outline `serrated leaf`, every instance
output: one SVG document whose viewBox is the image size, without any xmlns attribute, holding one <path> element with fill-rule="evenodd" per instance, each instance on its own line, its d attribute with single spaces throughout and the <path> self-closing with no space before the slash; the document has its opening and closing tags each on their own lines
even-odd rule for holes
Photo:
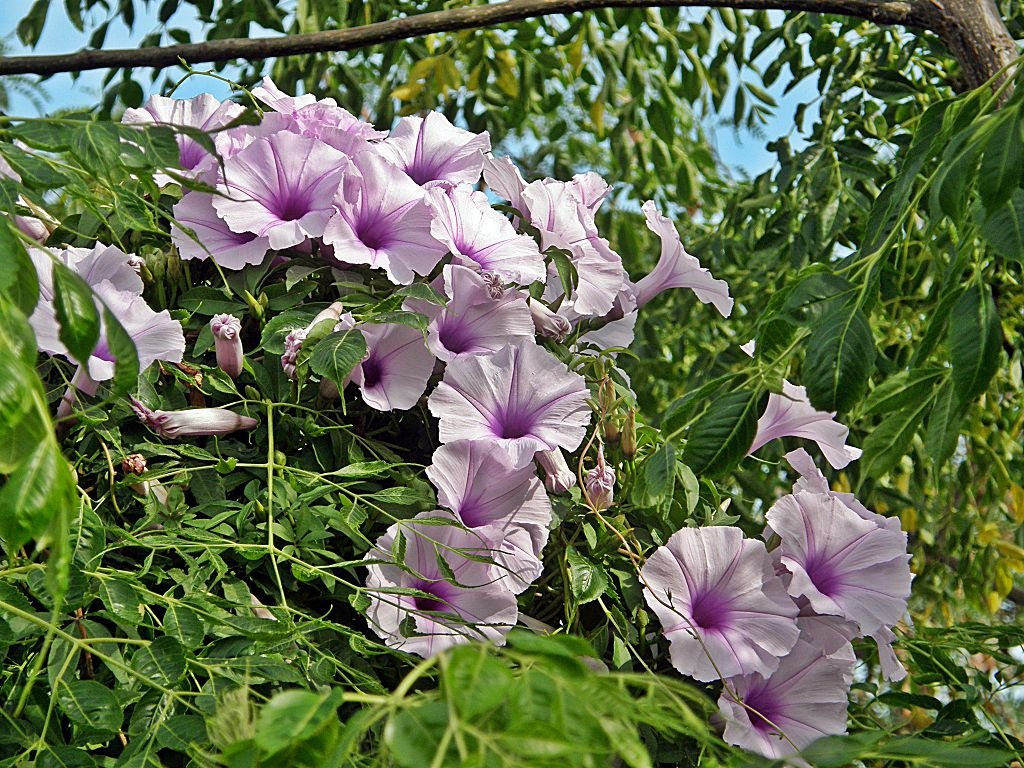
<svg viewBox="0 0 1024 768">
<path fill-rule="evenodd" d="M 73 357 L 81 364 L 85 364 L 94 350 L 99 339 L 100 327 L 100 320 L 91 288 L 81 277 L 59 261 L 53 261 L 53 273 L 54 303 L 61 341 Z"/>
<path fill-rule="evenodd" d="M 33 538 L 41 536 L 45 532 L 51 521 L 62 508 L 66 511 L 75 505 L 74 485 L 67 462 L 52 439 L 46 439 L 35 446 L 8 478 L 0 491 L 0 507 L 4 512 L 0 517 L 0 536 L 9 552 L 15 551 Z"/>
<path fill-rule="evenodd" d="M 860 309 L 850 305 L 837 305 L 828 311 L 815 325 L 807 342 L 807 352 L 804 368 L 804 381 L 810 401 L 817 409 L 827 411 L 845 411 L 862 396 L 873 368 L 876 351 L 869 322 Z"/>
<path fill-rule="evenodd" d="M 185 656 L 181 645 L 174 637 L 164 636 L 156 639 L 148 645 L 138 649 L 132 657 L 131 666 L 134 671 L 145 678 L 161 685 L 172 685 L 184 678 L 187 667 Z"/>
<path fill-rule="evenodd" d="M 1024 149 L 1022 145 L 1020 116 L 1021 112 L 1019 105 L 1014 109 L 1007 109 L 1000 112 L 997 118 L 1000 122 L 991 135 L 985 147 L 980 168 L 980 176 L 984 181 L 979 187 L 980 196 L 986 209 L 990 214 L 1000 207 L 1018 188 L 1024 173 Z"/>
<path fill-rule="evenodd" d="M 880 478 L 891 470 L 907 451 L 914 436 L 923 423 L 923 416 L 930 404 L 930 398 L 922 397 L 916 403 L 888 416 L 870 432 L 863 445 L 862 470 L 866 476 Z"/>
<path fill-rule="evenodd" d="M 715 400 L 690 429 L 682 458 L 696 475 L 713 474 L 724 471 L 742 459 L 749 451 L 757 431 L 757 423 L 764 397 L 750 390 L 738 390 Z"/>
<path fill-rule="evenodd" d="M 929 456 L 936 465 L 943 465 L 955 451 L 960 431 L 960 427 L 964 414 L 964 408 L 959 399 L 952 381 L 948 379 L 940 388 L 928 417 L 925 439 L 925 448 Z"/>
<path fill-rule="evenodd" d="M 602 567 L 579 554 L 574 547 L 569 547 L 566 553 L 566 559 L 570 573 L 570 588 L 578 604 L 582 605 L 597 599 L 606 591 L 609 585 L 608 579 Z"/>
<path fill-rule="evenodd" d="M 186 606 L 172 603 L 168 603 L 163 619 L 163 630 L 165 634 L 174 638 L 184 647 L 188 649 L 197 648 L 202 642 L 205 635 L 202 621 L 194 610 Z"/>
<path fill-rule="evenodd" d="M 14 234 L 14 224 L 4 217 L 0 217 L 0 251 L 4 256 L 0 261 L 0 293 L 10 299 L 14 304 L 26 317 L 32 314 L 38 301 L 39 293 L 39 284 L 35 267 L 20 239 Z"/>
<path fill-rule="evenodd" d="M 340 384 L 363 359 L 367 353 L 367 345 L 362 333 L 355 328 L 330 334 L 315 347 L 310 358 L 310 367 L 316 373 Z"/>
<path fill-rule="evenodd" d="M 992 249 L 1003 258 L 1019 263 L 1024 262 L 1024 190 L 1018 188 L 1013 191 L 1011 196 L 1000 206 L 991 211 L 981 228 L 981 234 Z"/>
<path fill-rule="evenodd" d="M 104 331 L 108 350 L 115 361 L 114 377 L 111 381 L 113 395 L 118 396 L 134 392 L 137 388 L 140 371 L 138 353 L 134 341 L 111 310 L 104 305 L 103 310 Z"/>
<path fill-rule="evenodd" d="M 133 586 L 124 579 L 113 577 L 104 580 L 100 587 L 100 597 L 108 611 L 121 623 L 132 625 L 138 625 L 142 617 L 139 611 L 141 604 L 138 594 Z"/>
<path fill-rule="evenodd" d="M 952 364 L 952 382 L 961 403 L 968 403 L 985 391 L 999 364 L 999 356 L 1002 337 L 1002 330 L 996 306 L 989 288 L 976 281 L 970 285 L 955 304 L 951 314 L 949 336 L 950 359 Z"/>
</svg>

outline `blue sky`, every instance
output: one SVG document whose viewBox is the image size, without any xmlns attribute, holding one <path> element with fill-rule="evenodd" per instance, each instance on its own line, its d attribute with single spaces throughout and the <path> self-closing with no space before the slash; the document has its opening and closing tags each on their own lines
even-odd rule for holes
<svg viewBox="0 0 1024 768">
<path fill-rule="evenodd" d="M 770 91 L 780 105 L 758 136 L 747 130 L 738 130 L 726 125 L 708 125 L 707 130 L 724 163 L 739 175 L 759 173 L 775 165 L 775 156 L 764 148 L 769 141 L 784 135 L 797 136 L 793 120 L 795 111 L 800 102 L 812 100 L 817 94 L 812 80 L 801 84 L 789 94 L 782 94 L 786 82 L 780 82 Z M 18 21 L 29 12 L 33 0 L 0 0 L 0 35 L 7 43 L 12 54 L 30 53 L 55 54 L 75 51 L 86 45 L 87 37 L 76 30 L 66 18 L 62 3 L 53 1 L 42 38 L 34 51 L 28 50 L 17 41 L 14 31 Z M 103 76 L 103 71 L 84 72 L 76 81 L 66 74 L 52 77 L 45 82 L 47 108 L 90 107 L 98 100 Z M 107 47 L 135 47 L 143 37 L 158 26 L 157 11 L 160 3 L 154 3 L 147 9 L 141 9 L 134 28 L 131 32 L 118 22 L 112 23 L 106 42 Z M 224 84 L 212 78 L 195 77 L 186 82 L 174 95 L 180 98 L 188 98 L 206 90 L 219 98 L 226 98 L 230 92 Z M 30 116 L 39 113 L 27 98 L 13 93 L 10 114 Z M 148 87 L 148 71 L 139 79 L 144 88 Z M 100 22 L 106 18 L 98 14 L 93 21 Z M 176 16 L 174 20 L 176 26 L 182 26 L 182 21 Z"/>
</svg>

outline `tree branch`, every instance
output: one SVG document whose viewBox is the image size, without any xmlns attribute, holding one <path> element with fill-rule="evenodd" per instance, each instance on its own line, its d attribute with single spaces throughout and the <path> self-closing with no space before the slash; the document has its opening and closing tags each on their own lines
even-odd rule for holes
<svg viewBox="0 0 1024 768">
<path fill-rule="evenodd" d="M 147 67 L 162 68 L 176 66 L 180 60 L 193 64 L 242 59 L 259 59 L 358 49 L 373 45 L 435 33 L 493 26 L 525 19 L 608 8 L 689 7 L 724 7 L 753 10 L 776 10 L 844 15 L 884 25 L 897 25 L 934 31 L 940 35 L 960 62 L 969 86 L 976 87 L 1016 57 L 1016 46 L 990 0 L 510 0 L 498 3 L 432 12 L 352 28 L 272 38 L 240 38 L 136 49 L 86 50 L 71 54 L 0 57 L 0 75 L 27 74 L 48 75 L 97 69 Z"/>
</svg>

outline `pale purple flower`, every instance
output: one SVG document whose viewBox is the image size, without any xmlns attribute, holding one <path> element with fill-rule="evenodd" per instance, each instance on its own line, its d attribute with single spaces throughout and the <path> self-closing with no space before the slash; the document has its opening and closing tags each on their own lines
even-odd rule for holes
<svg viewBox="0 0 1024 768">
<path fill-rule="evenodd" d="M 701 302 L 713 304 L 723 317 L 728 317 L 731 313 L 734 301 L 729 295 L 728 283 L 713 277 L 709 270 L 702 267 L 697 259 L 686 252 L 682 245 L 679 234 L 671 220 L 659 213 L 652 201 L 646 201 L 642 207 L 648 228 L 661 238 L 661 254 L 654 270 L 635 284 L 638 307 L 642 307 L 665 290 L 683 287 L 690 288 Z"/>
<path fill-rule="evenodd" d="M 489 354 L 518 339 L 533 339 L 534 328 L 529 309 L 523 296 L 516 291 L 502 292 L 494 299 L 494 285 L 482 275 L 467 267 L 447 264 L 443 269 L 445 292 L 451 300 L 443 308 L 428 302 L 411 300 L 406 302 L 406 306 L 431 318 L 427 327 L 427 345 L 441 361 L 450 361 L 462 355 Z"/>
<path fill-rule="evenodd" d="M 463 356 L 449 363 L 443 379 L 428 400 L 431 413 L 439 419 L 439 432 L 442 443 L 462 439 L 496 440 L 507 452 L 514 467 L 521 467 L 530 462 L 537 451 L 561 448 L 573 450 L 582 442 L 590 416 L 586 383 L 582 376 L 571 371 L 552 354 L 531 342 L 519 342 L 486 356 Z"/>
<path fill-rule="evenodd" d="M 132 408 L 143 423 L 160 436 L 169 439 L 200 436 L 222 436 L 241 430 L 251 430 L 259 423 L 253 418 L 237 414 L 229 410 L 220 408 L 197 408 L 173 411 L 152 410 L 136 398 L 131 398 Z"/>
<path fill-rule="evenodd" d="M 355 155 L 352 161 L 356 170 L 338 191 L 335 213 L 324 230 L 324 241 L 333 247 L 336 259 L 352 264 L 364 264 L 384 270 L 391 281 L 400 284 L 410 284 L 416 274 L 428 275 L 448 250 L 431 235 L 431 214 L 423 200 L 423 190 L 397 168 L 371 151 Z"/>
<path fill-rule="evenodd" d="M 378 147 L 385 156 L 403 170 L 416 184 L 423 185 L 433 181 L 463 182 L 473 184 L 479 180 L 484 160 L 484 153 L 490 151 L 490 138 L 487 132 L 476 134 L 453 126 L 444 114 L 439 112 L 430 112 L 423 118 L 412 116 L 401 118 L 389 135 Z"/>
<path fill-rule="evenodd" d="M 120 323 L 136 347 L 140 370 L 144 370 L 156 360 L 179 362 L 183 357 L 185 342 L 180 322 L 172 319 L 168 311 L 154 312 L 141 296 L 142 281 L 130 265 L 128 255 L 113 246 L 98 245 L 91 250 L 76 248 L 67 249 L 55 257 L 86 280 L 92 290 L 101 321 L 100 339 L 87 361 L 76 360 L 87 375 L 76 379 L 84 383 L 83 390 L 93 395 L 97 383 L 113 378 L 116 359 L 107 342 L 105 321 L 101 310 L 105 306 Z M 53 261 L 48 251 L 32 248 L 29 253 L 39 276 L 40 299 L 30 319 L 39 349 L 49 353 L 70 356 L 59 336 L 59 325 L 57 321 L 52 270 Z"/>
<path fill-rule="evenodd" d="M 535 455 L 535 459 L 544 471 L 545 475 L 544 484 L 548 491 L 555 494 L 567 493 L 572 487 L 576 485 L 577 479 L 576 475 L 568 465 L 561 448 L 550 450 L 539 451 Z"/>
<path fill-rule="evenodd" d="M 596 213 L 611 189 L 607 182 L 597 173 L 591 171 L 574 175 L 573 179 L 568 183 L 581 203 L 592 213 Z"/>
<path fill-rule="evenodd" d="M 397 536 L 405 537 L 404 562 L 399 565 L 372 563 L 367 566 L 366 590 L 371 600 L 367 615 L 369 625 L 389 646 L 428 658 L 457 644 L 483 640 L 503 645 L 506 634 L 517 621 L 518 608 L 515 596 L 491 563 L 479 560 L 491 556 L 489 545 L 475 533 L 462 529 L 448 513 L 436 510 L 392 525 L 368 555 L 368 559 L 390 561 Z M 403 623 L 412 618 L 416 633 L 407 637 L 403 632 Z M 455 578 L 454 583 L 446 578 L 437 558 L 442 558 Z M 450 525 L 426 524 L 428 518 L 449 519 Z M 396 590 L 416 590 L 424 595 L 395 594 Z"/>
<path fill-rule="evenodd" d="M 845 659 L 827 656 L 818 648 L 801 638 L 770 675 L 753 674 L 728 680 L 719 700 L 720 712 L 726 723 L 724 740 L 770 758 L 786 757 L 806 747 L 822 736 L 843 734 L 846 730 L 848 695 L 847 677 L 852 674 L 852 663 Z"/>
<path fill-rule="evenodd" d="M 425 200 L 432 212 L 431 234 L 448 248 L 457 264 L 474 264 L 480 269 L 496 273 L 507 281 L 524 285 L 546 279 L 546 269 L 543 257 L 535 241 L 530 236 L 517 233 L 507 218 L 491 207 L 485 194 L 474 190 L 470 184 L 449 185 L 438 183 L 425 191 Z"/>
<path fill-rule="evenodd" d="M 488 186 L 498 195 L 508 200 L 511 206 L 528 218 L 528 210 L 522 196 L 527 183 L 511 159 L 507 157 L 495 157 L 487 155 L 484 161 L 483 175 Z"/>
<path fill-rule="evenodd" d="M 768 442 L 787 436 L 799 437 L 816 442 L 829 464 L 836 469 L 842 469 L 862 455 L 861 449 L 846 444 L 850 429 L 834 420 L 836 413 L 816 410 L 810 403 L 805 388 L 784 380 L 782 394 L 771 393 L 765 410 L 759 419 L 757 432 L 748 454 L 752 454 Z"/>
<path fill-rule="evenodd" d="M 437 491 L 439 504 L 451 510 L 464 525 L 481 536 L 493 548 L 495 562 L 509 575 L 516 593 L 520 592 L 541 574 L 540 552 L 547 537 L 547 531 L 551 521 L 551 504 L 531 466 L 515 469 L 509 466 L 507 454 L 492 442 L 459 440 L 439 447 L 434 453 L 432 463 L 425 472 Z"/>
<path fill-rule="evenodd" d="M 597 463 L 595 467 L 588 471 L 584 481 L 584 487 L 587 498 L 595 510 L 602 511 L 612 506 L 614 498 L 614 488 L 616 477 L 615 470 L 606 464 L 603 451 L 603 445 L 599 445 Z"/>
<path fill-rule="evenodd" d="M 211 194 L 190 190 L 173 207 L 174 220 L 171 225 L 171 238 L 182 259 L 204 259 L 211 258 L 220 266 L 228 269 L 237 270 L 249 265 L 261 264 L 271 247 L 268 238 L 258 236 L 252 232 L 234 232 L 218 214 L 214 206 L 215 197 Z M 194 237 L 187 233 L 183 227 L 192 230 Z"/>
<path fill-rule="evenodd" d="M 777 576 L 763 542 L 744 538 L 739 528 L 723 527 L 685 528 L 677 532 L 649 557 L 641 571 L 645 600 L 658 617 L 669 642 L 672 665 L 683 674 L 704 682 L 726 677 L 756 673 L 770 674 L 779 666 L 779 659 L 790 652 L 799 635 L 796 619 L 798 609 Z"/>
<path fill-rule="evenodd" d="M 369 406 L 381 411 L 402 410 L 412 408 L 423 394 L 434 367 L 434 356 L 424 343 L 422 334 L 418 329 L 399 324 L 362 324 L 356 332 L 362 332 L 368 348 L 368 355 L 352 372 L 350 379 L 358 385 L 363 399 Z"/>
<path fill-rule="evenodd" d="M 248 232 L 268 239 L 271 248 L 278 250 L 298 245 L 308 239 L 322 236 L 334 211 L 333 202 L 342 178 L 351 167 L 348 156 L 328 145 L 307 137 L 287 132 L 280 132 L 257 140 L 224 162 L 223 180 L 217 187 L 224 197 L 214 198 L 214 207 L 233 232 Z"/>
<path fill-rule="evenodd" d="M 875 634 L 880 628 L 896 624 L 906 611 L 911 579 L 906 533 L 879 526 L 876 522 L 864 519 L 834 495 L 799 490 L 778 500 L 766 514 L 768 526 L 782 539 L 778 551 L 781 564 L 792 575 L 787 590 L 790 595 L 807 599 L 815 613 L 840 616 L 859 625 L 862 634 Z"/>
<path fill-rule="evenodd" d="M 522 192 L 522 201 L 528 208 L 531 224 L 539 230 L 543 249 L 554 247 L 567 251 L 577 272 L 578 284 L 567 299 L 575 312 L 588 316 L 602 316 L 611 310 L 617 296 L 627 277 L 619 256 L 599 234 L 591 210 L 579 199 L 576 187 L 568 183 L 551 180 L 530 182 Z M 553 298 L 566 290 L 561 284 L 553 263 L 548 269 L 548 288 L 544 298 Z"/>
<path fill-rule="evenodd" d="M 893 642 L 898 638 L 889 627 L 882 627 L 876 632 L 871 634 L 872 639 L 876 642 L 881 670 L 883 677 L 891 682 L 899 682 L 907 676 L 907 671 L 893 650 Z"/>
<path fill-rule="evenodd" d="M 219 368 L 232 378 L 236 378 L 241 374 L 243 366 L 243 348 L 240 335 L 241 331 L 241 323 L 239 319 L 229 314 L 218 314 L 212 318 L 210 325 L 214 338 L 216 360 Z"/>
<path fill-rule="evenodd" d="M 245 110 L 240 105 L 229 102 L 221 102 L 208 94 L 202 94 L 191 99 L 181 100 L 153 95 L 142 108 L 128 108 L 122 117 L 122 122 L 128 124 L 157 124 L 196 129 L 209 133 L 225 127 L 238 118 Z M 176 137 L 179 149 L 179 161 L 182 169 L 192 172 L 212 156 L 194 137 L 179 132 Z"/>
</svg>

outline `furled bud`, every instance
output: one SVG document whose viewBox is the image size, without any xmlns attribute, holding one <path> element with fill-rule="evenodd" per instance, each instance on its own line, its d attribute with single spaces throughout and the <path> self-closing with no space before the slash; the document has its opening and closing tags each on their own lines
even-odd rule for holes
<svg viewBox="0 0 1024 768">
<path fill-rule="evenodd" d="M 241 321 L 231 314 L 219 314 L 214 316 L 210 323 L 215 341 L 215 349 L 217 366 L 233 379 L 238 377 L 242 371 L 243 365 L 243 348 L 240 336 L 241 328 Z"/>
<path fill-rule="evenodd" d="M 564 340 L 571 330 L 571 324 L 566 318 L 552 311 L 542 303 L 531 298 L 528 302 L 534 324 L 537 331 L 541 336 L 558 341 Z"/>
<path fill-rule="evenodd" d="M 597 465 L 587 473 L 585 480 L 585 491 L 590 503 L 595 510 L 600 511 L 608 508 L 612 505 L 615 480 L 615 471 L 605 463 L 603 445 L 598 448 Z"/>
<path fill-rule="evenodd" d="M 307 329 L 296 329 L 288 333 L 284 342 L 284 352 L 281 358 L 281 362 L 282 368 L 288 378 L 294 380 L 296 375 L 297 357 L 302 347 L 302 344 L 307 334 Z"/>
<path fill-rule="evenodd" d="M 626 459 L 630 459 L 635 456 L 637 447 L 636 438 L 635 409 L 628 409 L 621 435 L 620 447 L 623 455 Z"/>
<path fill-rule="evenodd" d="M 240 430 L 248 430 L 254 428 L 258 423 L 256 419 L 240 415 L 228 410 L 219 408 L 197 408 L 175 411 L 152 410 L 136 399 L 132 397 L 132 408 L 143 423 L 161 437 L 173 439 L 196 436 L 221 436 Z"/>
<path fill-rule="evenodd" d="M 566 492 L 576 484 L 576 476 L 569 467 L 561 450 L 557 448 L 553 450 L 536 452 L 535 458 L 544 470 L 545 474 L 545 486 L 549 492 L 558 494 Z"/>
<path fill-rule="evenodd" d="M 152 495 L 160 504 L 165 504 L 168 500 L 168 492 L 157 479 L 130 484 L 130 486 L 135 492 L 144 497 Z M 122 460 L 122 469 L 126 475 L 141 475 L 147 471 L 147 463 L 145 457 L 141 454 L 136 453 L 129 455 Z"/>
</svg>

